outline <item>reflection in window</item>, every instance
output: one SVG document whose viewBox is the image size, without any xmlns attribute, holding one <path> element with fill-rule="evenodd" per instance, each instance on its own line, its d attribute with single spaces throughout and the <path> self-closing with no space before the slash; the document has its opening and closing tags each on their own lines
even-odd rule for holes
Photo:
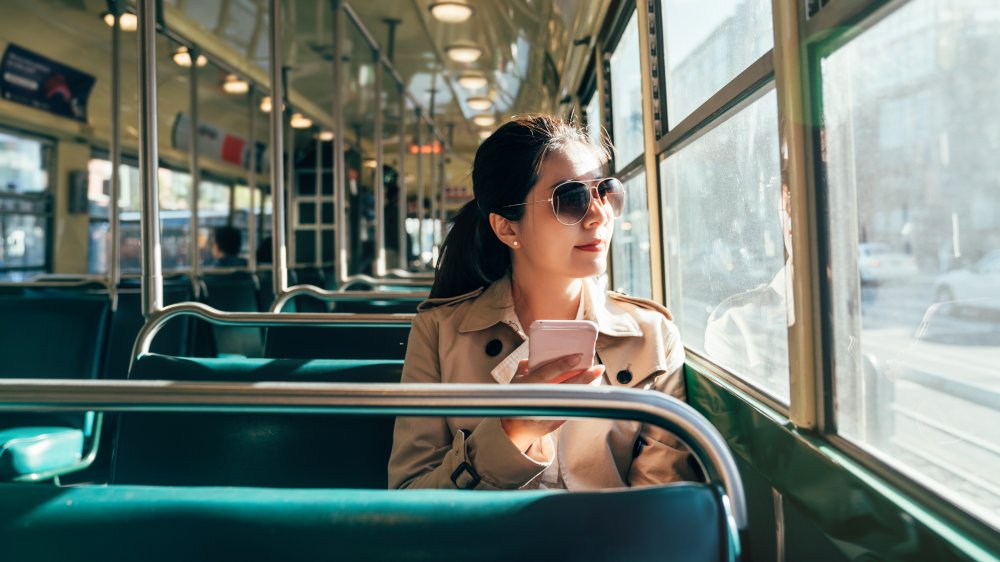
<svg viewBox="0 0 1000 562">
<path fill-rule="evenodd" d="M 773 47 L 771 0 L 661 0 L 665 30 L 666 84 L 668 127 L 673 128 L 715 93 Z"/>
<path fill-rule="evenodd" d="M 652 298 L 650 262 L 649 224 L 647 209 L 645 173 L 641 172 L 625 182 L 626 202 L 622 217 L 616 221 L 615 230 L 612 240 L 612 272 L 614 289 L 630 295 L 645 298 Z"/>
<path fill-rule="evenodd" d="M 822 61 L 826 161 L 831 213 L 837 220 L 830 243 L 833 278 L 830 306 L 833 312 L 837 425 L 839 433 L 910 470 L 913 475 L 998 526 L 1000 522 L 1000 297 L 1000 173 L 995 158 L 1000 146 L 1000 118 L 995 93 L 999 85 L 991 53 L 1000 53 L 1000 20 L 979 17 L 996 6 L 992 0 L 953 3 L 913 0 Z M 980 53 L 984 56 L 956 57 L 953 53 Z"/>
<path fill-rule="evenodd" d="M 610 59 L 611 79 L 612 123 L 612 135 L 616 150 L 615 159 L 617 168 L 621 169 L 643 152 L 643 132 L 641 94 L 641 78 L 637 15 L 634 12 Z"/>
<path fill-rule="evenodd" d="M 790 228 L 780 186 L 776 95 L 773 89 L 661 163 L 661 180 L 665 195 L 664 226 L 669 275 L 670 305 L 687 346 L 784 401 L 789 400 L 787 328 L 790 321 L 785 295 L 790 272 L 785 264 L 785 233 Z"/>
</svg>

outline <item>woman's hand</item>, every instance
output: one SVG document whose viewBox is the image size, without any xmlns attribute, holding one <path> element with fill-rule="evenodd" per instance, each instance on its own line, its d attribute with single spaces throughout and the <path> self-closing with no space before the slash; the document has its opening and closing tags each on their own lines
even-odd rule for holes
<svg viewBox="0 0 1000 562">
<path fill-rule="evenodd" d="M 602 375 L 605 370 L 603 364 L 581 369 L 577 368 L 584 360 L 582 353 L 559 358 L 543 364 L 529 371 L 528 360 L 521 360 L 510 384 L 588 384 Z M 542 420 L 518 418 L 501 418 L 501 425 L 510 439 L 522 452 L 526 452 L 534 442 L 559 428 L 566 420 Z"/>
</svg>

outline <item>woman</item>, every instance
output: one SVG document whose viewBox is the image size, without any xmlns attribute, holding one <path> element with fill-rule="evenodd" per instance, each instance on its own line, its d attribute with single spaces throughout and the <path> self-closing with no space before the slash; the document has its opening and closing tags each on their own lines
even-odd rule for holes
<svg viewBox="0 0 1000 562">
<path fill-rule="evenodd" d="M 504 124 L 479 146 L 471 172 L 475 199 L 461 208 L 445 241 L 430 300 L 422 303 L 412 325 L 402 379 L 414 383 L 586 384 L 595 381 L 616 386 L 654 389 L 683 398 L 681 374 L 683 348 L 668 312 L 655 303 L 600 291 L 592 279 L 605 271 L 614 218 L 620 215 L 624 201 L 623 185 L 616 179 L 601 177 L 608 153 L 593 145 L 586 134 L 574 126 L 549 116 L 524 116 Z M 579 419 L 567 421 L 506 418 L 399 418 L 396 423 L 389 473 L 389 487 L 487 489 L 560 488 L 581 490 L 655 484 L 692 478 L 687 452 L 672 435 L 658 428 L 627 421 Z M 526 329 L 537 319 L 588 319 L 599 324 L 596 358 L 572 356 L 527 369 Z"/>
</svg>

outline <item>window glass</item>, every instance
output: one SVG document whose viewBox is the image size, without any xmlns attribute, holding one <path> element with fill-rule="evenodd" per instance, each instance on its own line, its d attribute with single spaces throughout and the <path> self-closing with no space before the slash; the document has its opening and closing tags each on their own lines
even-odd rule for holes
<svg viewBox="0 0 1000 562">
<path fill-rule="evenodd" d="M 41 141 L 23 138 L 0 131 L 0 280 L 25 280 L 48 269 L 47 251 L 51 198 L 48 192 L 49 175 L 46 162 L 51 145 Z"/>
<path fill-rule="evenodd" d="M 1000 299 L 1000 168 L 995 157 L 1000 149 L 1000 108 L 996 96 L 998 80 L 992 53 L 1000 53 L 997 19 L 980 17 L 997 11 L 990 0 L 950 3 L 916 0 L 906 4 L 821 61 L 826 170 L 832 218 L 830 241 L 837 425 L 839 433 L 880 455 L 993 524 L 1000 527 Z"/>
<path fill-rule="evenodd" d="M 617 169 L 622 168 L 643 152 L 643 132 L 641 94 L 641 78 L 637 15 L 634 12 L 610 59 L 612 111 L 612 134 L 616 150 L 615 159 Z"/>
<path fill-rule="evenodd" d="M 214 227 L 228 225 L 230 189 L 229 185 L 213 181 L 201 180 L 199 191 L 199 230 L 198 241 L 199 255 L 203 264 L 212 265 L 215 261 L 212 251 L 214 236 Z"/>
<path fill-rule="evenodd" d="M 782 196 L 779 169 L 776 95 L 773 89 L 661 162 L 661 180 L 664 191 L 665 246 L 668 258 L 670 305 L 687 346 L 733 373 L 745 379 L 787 403 L 789 396 L 787 338 L 786 276 L 784 232 L 790 227 Z"/>
<path fill-rule="evenodd" d="M 591 97 L 586 107 L 587 130 L 588 134 L 594 143 L 598 145 L 602 145 L 604 141 L 600 97 L 599 93 L 595 92 Z"/>
<path fill-rule="evenodd" d="M 22 193 L 43 192 L 48 188 L 48 173 L 45 160 L 47 145 L 39 141 L 17 137 L 0 131 L 0 189 L 4 193 Z"/>
<path fill-rule="evenodd" d="M 673 128 L 720 89 L 773 47 L 771 0 L 661 0 L 665 30 L 666 88 L 668 127 Z"/>
<path fill-rule="evenodd" d="M 641 172 L 625 182 L 626 202 L 622 217 L 617 220 L 612 240 L 612 272 L 614 289 L 630 295 L 645 298 L 652 298 L 650 262 L 649 224 L 647 209 L 645 173 Z"/>
</svg>

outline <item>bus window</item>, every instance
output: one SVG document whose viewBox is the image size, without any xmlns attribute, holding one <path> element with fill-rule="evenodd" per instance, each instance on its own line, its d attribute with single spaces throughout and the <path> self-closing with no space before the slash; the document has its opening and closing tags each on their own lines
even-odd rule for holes
<svg viewBox="0 0 1000 562">
<path fill-rule="evenodd" d="M 773 47 L 771 0 L 660 0 L 665 30 L 665 75 L 668 127 L 673 128 L 735 77 Z"/>
<path fill-rule="evenodd" d="M 49 269 L 48 253 L 47 249 L 50 217 L 51 198 L 49 191 L 48 154 L 51 148 L 48 143 L 0 132 L 0 279 L 9 280 L 25 279 Z"/>
<path fill-rule="evenodd" d="M 913 0 L 821 60 L 825 159 L 830 207 L 831 298 L 837 432 L 892 463 L 995 526 L 1000 526 L 1000 285 L 1000 170 L 995 156 L 1000 148 L 1000 113 L 996 99 L 997 79 L 992 57 L 957 55 L 1000 52 L 995 2 L 984 0 L 944 4 L 927 0 Z"/>
<path fill-rule="evenodd" d="M 670 306 L 688 347 L 784 402 L 789 400 L 787 328 L 790 321 L 786 299 L 788 268 L 785 253 L 785 220 L 780 182 L 778 148 L 777 99 L 772 88 L 661 162 L 661 180 L 665 196 L 664 221 L 669 280 Z"/>
<path fill-rule="evenodd" d="M 600 93 L 595 91 L 586 106 L 586 120 L 588 133 L 593 142 L 598 145 L 602 145 L 605 141 L 604 135 L 603 118 L 601 110 L 601 98 Z"/>
<path fill-rule="evenodd" d="M 643 127 L 642 116 L 639 43 L 637 15 L 634 11 L 624 32 L 612 54 L 610 60 L 612 116 L 612 135 L 615 146 L 615 167 L 620 170 L 643 152 Z"/>
<path fill-rule="evenodd" d="M 615 231 L 612 240 L 612 272 L 614 289 L 637 297 L 652 298 L 650 263 L 649 222 L 646 204 L 646 175 L 641 169 L 638 174 L 625 181 L 626 204 L 622 215 L 616 222 Z"/>
</svg>

